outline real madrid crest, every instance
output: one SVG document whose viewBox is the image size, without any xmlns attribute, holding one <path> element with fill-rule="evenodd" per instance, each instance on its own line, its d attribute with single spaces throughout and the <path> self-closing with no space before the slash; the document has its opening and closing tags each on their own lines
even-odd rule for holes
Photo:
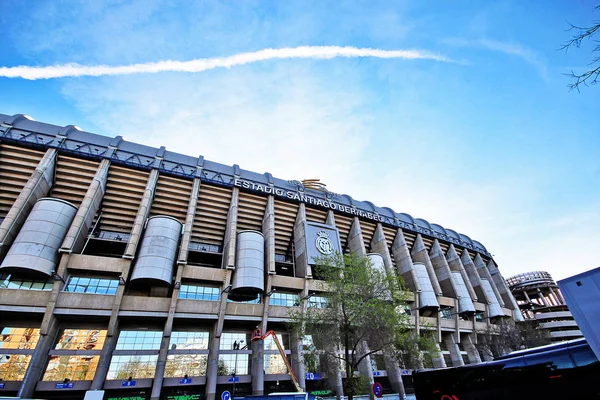
<svg viewBox="0 0 600 400">
<path fill-rule="evenodd" d="M 325 255 L 329 255 L 333 253 L 334 249 L 333 244 L 329 238 L 329 236 L 327 232 L 323 230 L 317 232 L 317 238 L 315 244 L 317 249 L 321 254 Z"/>
</svg>

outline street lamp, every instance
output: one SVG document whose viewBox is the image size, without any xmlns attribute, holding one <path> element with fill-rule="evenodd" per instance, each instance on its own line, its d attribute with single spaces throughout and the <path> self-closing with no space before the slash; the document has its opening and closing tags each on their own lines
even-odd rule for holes
<svg viewBox="0 0 600 400">
<path fill-rule="evenodd" d="M 244 344 L 244 340 L 240 340 L 239 342 L 235 341 L 234 342 L 232 346 L 232 348 L 235 352 L 235 356 L 234 369 L 232 374 L 233 382 L 232 397 L 235 397 L 236 376 L 237 374 L 237 364 L 238 352 L 242 347 L 243 342 Z"/>
</svg>

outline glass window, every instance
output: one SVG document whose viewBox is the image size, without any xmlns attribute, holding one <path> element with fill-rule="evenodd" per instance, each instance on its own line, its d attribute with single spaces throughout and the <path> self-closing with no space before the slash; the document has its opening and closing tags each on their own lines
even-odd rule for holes
<svg viewBox="0 0 600 400">
<path fill-rule="evenodd" d="M 0 380 L 5 381 L 21 381 L 23 380 L 29 363 L 31 359 L 31 355 L 11 354 L 0 354 Z"/>
<path fill-rule="evenodd" d="M 35 349 L 39 338 L 39 328 L 27 328 L 5 327 L 1 329 L 0 338 L 0 349 Z"/>
<path fill-rule="evenodd" d="M 175 331 L 171 333 L 170 344 L 170 350 L 181 349 L 201 349 L 203 350 L 208 349 L 209 336 L 209 332 L 183 331 Z"/>
<path fill-rule="evenodd" d="M 201 300 L 210 301 L 219 301 L 220 297 L 220 293 L 219 288 L 215 287 L 211 287 L 196 285 L 182 284 L 179 293 L 178 298 L 183 299 Z"/>
<path fill-rule="evenodd" d="M 181 377 L 185 375 L 192 376 L 205 376 L 206 372 L 208 355 L 204 354 L 179 354 L 175 355 L 168 355 L 166 363 L 164 377 Z"/>
<path fill-rule="evenodd" d="M 317 308 L 327 308 L 328 306 L 328 301 L 326 297 L 318 296 L 311 296 L 309 299 L 308 303 L 308 307 Z"/>
<path fill-rule="evenodd" d="M 249 358 L 249 354 L 219 354 L 218 371 L 218 375 L 231 375 L 235 371 L 236 375 L 248 375 Z"/>
<path fill-rule="evenodd" d="M 43 377 L 43 381 L 61 381 L 68 379 L 75 381 L 86 380 L 92 380 L 94 376 L 99 359 L 99 356 L 94 356 L 62 355 L 60 356 L 50 356 L 50 358 L 45 372 Z"/>
<path fill-rule="evenodd" d="M 108 294 L 115 295 L 119 284 L 119 279 L 97 278 L 71 276 L 65 286 L 64 291 L 69 292 L 95 294 Z"/>
<path fill-rule="evenodd" d="M 440 309 L 440 317 L 443 319 L 453 319 L 452 313 L 452 309 L 448 308 L 444 308 Z"/>
<path fill-rule="evenodd" d="M 162 331 L 149 331 L 142 330 L 138 331 L 121 331 L 116 346 L 116 350 L 159 350 L 162 338 Z"/>
<path fill-rule="evenodd" d="M 287 374 L 288 372 L 287 367 L 283 358 L 282 358 L 280 353 L 275 354 L 264 354 L 264 368 L 265 374 Z M 288 362 L 290 362 L 288 355 Z"/>
<path fill-rule="evenodd" d="M 224 332 L 221 337 L 220 346 L 220 350 L 234 350 L 234 342 L 240 344 L 240 349 L 245 346 L 248 342 L 248 335 L 245 333 L 238 333 Z"/>
<path fill-rule="evenodd" d="M 275 292 L 270 296 L 270 305 L 275 306 L 289 306 L 287 307 L 295 306 L 299 306 L 299 297 L 297 293 Z"/>
<path fill-rule="evenodd" d="M 289 339 L 289 334 L 283 333 L 285 334 L 276 334 L 278 339 L 284 350 L 290 348 L 289 344 L 290 338 Z M 277 346 L 272 336 L 268 336 L 264 341 L 264 350 L 278 350 Z"/>
<path fill-rule="evenodd" d="M 14 277 L 10 274 L 0 274 L 0 289 L 5 288 L 13 289 L 30 290 L 51 290 L 53 285 L 53 279 L 43 280 L 39 280 L 23 279 Z"/>
<path fill-rule="evenodd" d="M 127 355 L 125 356 L 113 356 L 111 362 L 107 376 L 107 379 L 127 379 L 131 377 L 134 379 L 153 378 L 156 366 L 158 355 Z"/>
<path fill-rule="evenodd" d="M 107 331 L 95 329 L 91 330 L 77 329 L 65 329 L 54 349 L 71 350 L 101 350 L 104 344 Z"/>
</svg>

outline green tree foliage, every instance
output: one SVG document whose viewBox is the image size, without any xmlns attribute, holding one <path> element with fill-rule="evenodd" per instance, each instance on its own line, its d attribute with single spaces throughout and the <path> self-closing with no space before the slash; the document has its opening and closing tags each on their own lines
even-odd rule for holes
<svg viewBox="0 0 600 400">
<path fill-rule="evenodd" d="M 548 331 L 540 328 L 539 323 L 533 320 L 513 323 L 512 321 L 506 321 L 502 320 L 499 325 L 491 324 L 486 330 L 477 332 L 477 336 L 478 342 L 476 346 L 481 353 L 496 357 L 518 350 L 546 345 L 551 343 L 551 339 Z"/>
<path fill-rule="evenodd" d="M 355 375 L 361 362 L 368 356 L 386 349 L 395 352 L 409 326 L 409 318 L 404 311 L 404 305 L 409 293 L 404 290 L 402 280 L 398 276 L 374 269 L 367 258 L 350 254 L 342 256 L 337 255 L 320 259 L 316 271 L 321 280 L 323 295 L 327 300 L 329 306 L 325 308 L 308 307 L 305 311 L 290 311 L 289 315 L 293 329 L 302 334 L 311 334 L 314 345 L 304 349 L 309 354 L 319 355 L 321 371 L 331 374 L 337 374 L 337 366 L 341 365 L 350 379 L 345 380 L 344 393 L 350 397 L 365 391 L 365 379 Z M 368 343 L 368 351 L 360 350 L 364 342 Z"/>
<path fill-rule="evenodd" d="M 572 72 L 567 75 L 573 78 L 574 82 L 568 85 L 570 90 L 577 89 L 578 91 L 581 85 L 589 86 L 597 84 L 600 77 L 600 41 L 596 38 L 600 30 L 600 22 L 598 21 L 588 26 L 578 26 L 571 24 L 569 31 L 575 32 L 571 39 L 561 46 L 561 49 L 566 51 L 574 47 L 579 49 L 585 43 L 593 42 L 592 50 L 593 56 L 586 71 L 579 73 Z M 593 9 L 597 12 L 600 12 L 600 4 Z"/>
</svg>

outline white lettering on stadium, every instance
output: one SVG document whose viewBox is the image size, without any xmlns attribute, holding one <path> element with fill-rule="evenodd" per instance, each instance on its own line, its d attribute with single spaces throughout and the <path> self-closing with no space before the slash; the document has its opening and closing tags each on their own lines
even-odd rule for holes
<svg viewBox="0 0 600 400">
<path fill-rule="evenodd" d="M 334 202 L 328 199 L 322 199 L 308 195 L 302 192 L 285 190 L 280 188 L 276 188 L 266 185 L 252 182 L 240 179 L 234 179 L 234 186 L 241 188 L 263 193 L 268 194 L 272 194 L 278 197 L 285 198 L 317 206 L 334 210 L 338 210 L 345 213 L 373 220 L 381 222 L 384 222 L 383 217 L 376 213 L 366 212 L 359 209 Z"/>
</svg>

